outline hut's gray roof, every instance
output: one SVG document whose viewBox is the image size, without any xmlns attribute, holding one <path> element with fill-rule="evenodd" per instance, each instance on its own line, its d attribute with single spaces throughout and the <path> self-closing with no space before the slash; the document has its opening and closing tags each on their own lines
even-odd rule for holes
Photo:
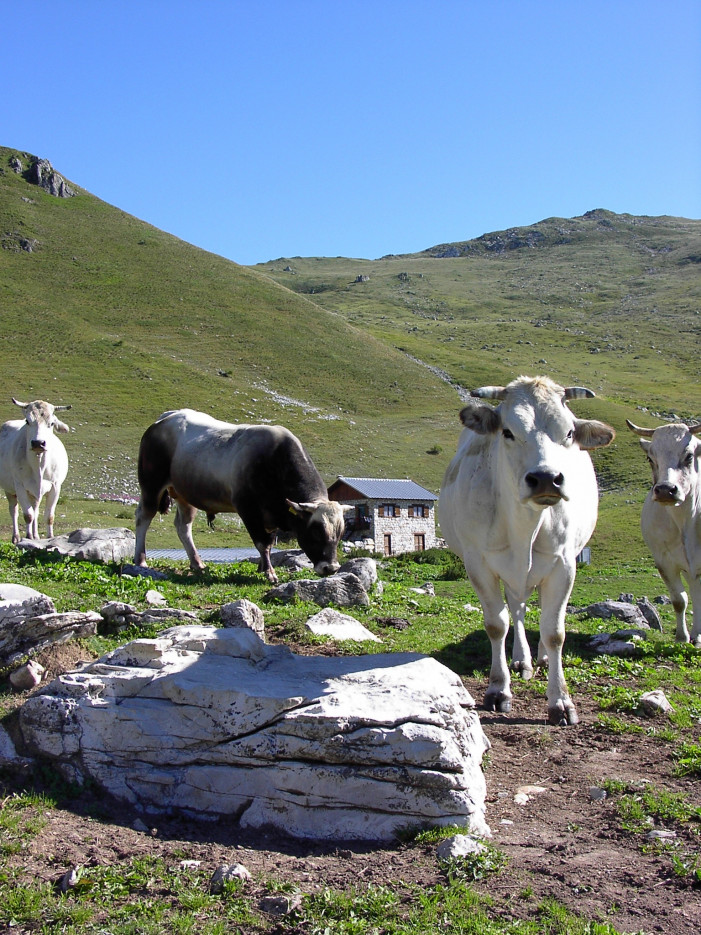
<svg viewBox="0 0 701 935">
<path fill-rule="evenodd" d="M 404 500 L 437 500 L 437 496 L 409 479 L 386 479 L 339 476 L 338 480 L 353 488 L 362 496 L 371 499 Z"/>
</svg>

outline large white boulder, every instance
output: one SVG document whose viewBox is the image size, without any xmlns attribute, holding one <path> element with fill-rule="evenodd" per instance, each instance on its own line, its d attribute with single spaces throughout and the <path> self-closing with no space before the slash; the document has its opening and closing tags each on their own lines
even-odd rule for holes
<svg viewBox="0 0 701 935">
<path fill-rule="evenodd" d="M 65 535 L 61 535 L 48 539 L 31 540 L 22 538 L 18 543 L 18 547 L 27 550 L 44 550 L 70 556 L 80 560 L 108 563 L 113 562 L 122 562 L 134 555 L 135 535 L 130 529 L 120 527 L 103 529 L 82 528 Z"/>
<path fill-rule="evenodd" d="M 133 641 L 76 672 L 64 674 L 28 699 L 20 711 L 21 731 L 29 753 L 50 760 L 72 781 L 92 780 L 119 799 L 150 813 L 178 812 L 205 817 L 225 816 L 245 827 L 271 827 L 299 838 L 389 840 L 404 828 L 457 823 L 478 834 L 490 833 L 484 822 L 485 785 L 480 760 L 488 745 L 470 696 L 456 675 L 432 658 L 408 653 L 336 658 L 294 655 L 287 647 L 266 644 L 251 630 L 182 625 L 165 631 L 158 638 Z"/>
</svg>

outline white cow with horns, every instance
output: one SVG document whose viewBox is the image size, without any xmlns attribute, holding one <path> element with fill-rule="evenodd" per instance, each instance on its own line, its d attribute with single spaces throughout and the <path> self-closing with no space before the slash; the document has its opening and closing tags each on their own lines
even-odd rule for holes
<svg viewBox="0 0 701 935">
<path fill-rule="evenodd" d="M 690 425 L 682 423 L 667 424 L 654 429 L 642 428 L 626 419 L 629 428 L 640 437 L 640 443 L 652 468 L 653 485 L 644 502 L 641 517 L 642 536 L 669 591 L 676 617 L 676 641 L 691 642 L 701 649 L 701 438 L 701 423 Z M 693 611 L 693 621 L 690 635 L 686 622 L 686 612 L 690 601 Z M 687 580 L 689 593 L 685 590 L 683 577 Z"/>
<path fill-rule="evenodd" d="M 577 419 L 566 405 L 569 400 L 595 396 L 592 391 L 579 387 L 562 388 L 547 377 L 520 377 L 504 387 L 483 387 L 472 391 L 472 397 L 500 400 L 497 407 L 473 399 L 459 413 L 464 427 L 456 454 L 447 470 L 439 500 L 441 531 L 451 549 L 460 555 L 483 608 L 484 624 L 492 646 L 492 664 L 484 704 L 487 709 L 510 712 L 512 699 L 505 647 L 510 611 L 514 626 L 513 668 L 529 679 L 534 672 L 524 626 L 527 599 L 537 587 L 540 597 L 540 636 L 538 663 L 548 662 L 548 721 L 554 725 L 576 724 L 578 718 L 565 681 L 562 660 L 566 606 L 575 579 L 576 557 L 595 529 L 598 509 L 597 484 L 588 449 L 606 446 L 616 437 L 613 428 L 599 421 Z"/>
<path fill-rule="evenodd" d="M 19 542 L 18 503 L 21 508 L 26 526 L 26 538 L 38 540 L 38 517 L 41 500 L 46 495 L 45 516 L 48 538 L 53 537 L 53 528 L 56 505 L 68 470 L 68 458 L 63 444 L 53 431 L 70 432 L 70 428 L 56 417 L 55 411 L 68 410 L 71 406 L 55 406 L 42 400 L 25 403 L 12 398 L 13 403 L 24 410 L 24 419 L 6 421 L 0 428 L 0 486 L 7 494 L 12 525 L 12 543 Z"/>
</svg>

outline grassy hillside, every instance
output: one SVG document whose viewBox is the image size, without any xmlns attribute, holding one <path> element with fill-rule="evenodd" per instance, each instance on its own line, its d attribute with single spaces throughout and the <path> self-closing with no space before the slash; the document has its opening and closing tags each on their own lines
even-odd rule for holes
<svg viewBox="0 0 701 935">
<path fill-rule="evenodd" d="M 71 458 L 68 493 L 135 492 L 134 464 L 140 436 L 148 424 L 164 410 L 189 405 L 233 422 L 281 421 L 301 436 L 328 482 L 341 473 L 382 473 L 413 477 L 422 484 L 435 488 L 442 473 L 426 450 L 436 443 L 449 444 L 454 434 L 455 392 L 404 355 L 336 315 L 254 271 L 195 248 L 103 202 L 71 183 L 75 197 L 56 198 L 28 180 L 32 156 L 0 147 L 0 362 L 5 390 L 0 400 L 0 420 L 17 417 L 9 397 L 40 398 L 74 406 L 67 419 L 77 432 L 65 441 Z"/>
</svg>

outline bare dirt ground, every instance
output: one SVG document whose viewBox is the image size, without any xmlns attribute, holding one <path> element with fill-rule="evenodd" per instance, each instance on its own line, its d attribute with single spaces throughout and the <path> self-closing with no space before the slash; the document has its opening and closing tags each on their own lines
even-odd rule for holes
<svg viewBox="0 0 701 935">
<path fill-rule="evenodd" d="M 683 793 L 693 804 L 700 804 L 700 782 L 672 778 L 673 764 L 666 745 L 640 734 L 615 736 L 595 726 L 597 713 L 585 695 L 577 696 L 580 724 L 569 728 L 549 728 L 541 717 L 545 711 L 530 709 L 517 696 L 511 716 L 481 712 L 484 729 L 493 745 L 485 768 L 488 795 L 487 820 L 493 832 L 492 844 L 509 857 L 505 868 L 474 884 L 477 890 L 492 897 L 495 912 L 506 918 L 531 918 L 544 898 L 551 897 L 590 920 L 607 921 L 621 932 L 698 935 L 701 925 L 701 890 L 673 873 L 670 855 L 644 846 L 644 837 L 623 831 L 612 798 L 593 802 L 589 788 L 607 779 L 648 780 L 658 787 Z M 48 823 L 32 844 L 31 853 L 9 858 L 29 879 L 55 881 L 74 865 L 117 865 L 137 855 L 160 857 L 176 867 L 182 859 L 200 860 L 201 869 L 212 872 L 223 863 L 243 863 L 253 876 L 252 890 L 263 895 L 265 881 L 291 881 L 305 894 L 325 887 L 348 888 L 372 883 L 400 886 L 414 883 L 424 885 L 446 880 L 432 845 L 400 844 L 394 847 L 375 847 L 340 841 L 332 845 L 294 841 L 226 826 L 165 819 L 146 832 L 133 829 L 137 815 L 114 803 L 91 800 L 89 796 L 51 811 Z M 76 665 L 75 651 L 68 645 L 42 657 L 50 676 Z M 698 836 L 690 826 L 677 826 L 677 842 L 688 853 L 698 853 Z M 526 783 L 545 788 L 522 806 L 514 803 L 515 790 Z M 474 698 L 481 698 L 484 684 L 466 682 Z"/>
</svg>

